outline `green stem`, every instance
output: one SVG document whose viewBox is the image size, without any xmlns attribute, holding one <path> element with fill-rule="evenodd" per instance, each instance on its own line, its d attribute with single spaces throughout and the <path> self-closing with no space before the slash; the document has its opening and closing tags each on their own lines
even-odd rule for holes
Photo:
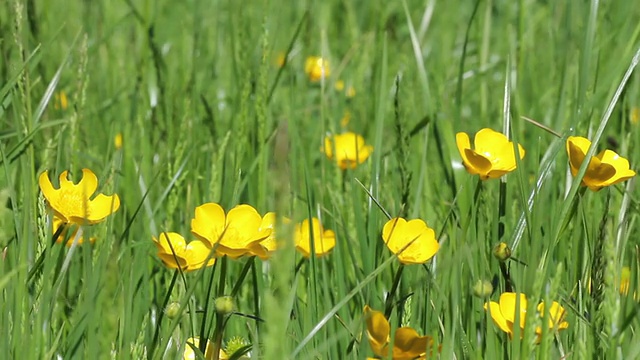
<svg viewBox="0 0 640 360">
<path fill-rule="evenodd" d="M 204 341 L 207 337 L 205 333 L 206 329 L 206 320 L 209 309 L 209 307 L 215 272 L 215 268 L 211 272 L 206 298 L 202 321 L 201 322 L 200 334 L 199 337 L 201 340 L 199 344 L 199 348 L 202 353 L 205 354 L 207 341 Z"/>
<path fill-rule="evenodd" d="M 400 283 L 402 273 L 405 267 L 402 263 L 400 265 L 395 275 L 391 290 L 388 295 L 385 301 L 385 316 L 387 319 L 390 317 L 393 307 L 394 301 L 393 303 L 393 298 L 394 298 Z"/>
<path fill-rule="evenodd" d="M 147 353 L 149 354 L 148 359 L 151 359 L 158 342 L 161 327 L 164 316 L 164 310 L 169 302 L 170 296 L 175 285 L 177 281 L 180 271 L 176 270 L 173 275 L 172 279 L 167 292 L 163 301 L 161 309 L 158 315 L 158 321 L 151 346 L 151 350 Z"/>
<path fill-rule="evenodd" d="M 230 295 L 232 298 L 236 296 L 240 289 L 241 285 L 246 277 L 246 276 L 251 268 L 255 261 L 255 256 L 253 256 L 249 258 L 249 259 L 245 264 L 240 274 L 240 275 L 233 288 Z"/>
</svg>

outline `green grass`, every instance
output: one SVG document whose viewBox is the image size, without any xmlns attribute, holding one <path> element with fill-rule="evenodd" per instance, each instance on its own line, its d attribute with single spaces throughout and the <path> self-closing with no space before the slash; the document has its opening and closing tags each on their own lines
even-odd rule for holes
<svg viewBox="0 0 640 360">
<path fill-rule="evenodd" d="M 571 134 L 588 137 L 597 144 L 592 151 L 610 148 L 627 158 L 635 169 L 640 161 L 640 124 L 631 121 L 630 112 L 640 106 L 640 75 L 636 68 L 640 38 L 640 8 L 633 2 L 468 1 L 464 2 L 399 1 L 247 2 L 193 0 L 180 2 L 130 0 L 113 3 L 13 0 L 0 4 L 0 248 L 4 254 L 0 263 L 0 358 L 48 359 L 53 358 L 181 358 L 187 337 L 223 337 L 225 343 L 239 335 L 250 345 L 250 358 L 361 359 L 373 355 L 364 332 L 363 305 L 382 311 L 399 265 L 380 237 L 387 215 L 423 219 L 435 230 L 442 248 L 430 263 L 405 267 L 393 299 L 392 328 L 406 325 L 435 338 L 442 359 L 549 358 L 636 358 L 640 356 L 638 304 L 631 295 L 639 289 L 638 198 L 634 179 L 597 192 L 585 191 L 569 172 L 564 139 Z M 227 209 L 246 202 L 263 214 L 272 210 L 297 222 L 314 215 L 336 233 L 337 244 L 331 255 L 303 262 L 292 246 L 285 246 L 270 261 L 225 259 L 201 271 L 177 275 L 160 262 L 151 238 L 166 230 L 188 235 L 195 206 L 215 201 Z M 77 181 L 81 168 L 90 168 L 98 175 L 103 193 L 120 195 L 122 208 L 105 222 L 84 230 L 97 242 L 72 249 L 51 243 L 45 203 L 36 179 L 47 168 L 54 178 L 68 168 Z M 471 289 L 478 280 L 495 280 L 494 302 L 506 287 L 491 249 L 500 240 L 508 243 L 518 261 L 507 262 L 515 288 L 536 302 L 558 300 L 567 310 L 568 330 L 546 335 L 540 345 L 510 339 L 496 327 Z M 516 171 L 503 180 L 479 181 L 462 169 L 454 135 L 487 127 L 500 131 L 506 126 L 527 152 Z M 342 132 L 340 121 L 347 110 L 352 114 L 347 129 L 360 133 L 375 150 L 369 159 L 354 170 L 341 171 L 320 152 L 325 134 Z M 332 72 L 323 84 L 311 84 L 304 73 L 304 60 L 313 55 L 328 57 Z M 213 300 L 237 289 L 233 297 L 240 314 L 231 316 L 220 333 Z M 621 267 L 631 266 L 631 294 L 620 295 L 617 290 Z M 333 88 L 338 78 L 355 87 L 356 95 L 350 99 Z M 521 118 L 528 117 L 561 134 L 560 139 Z M 274 64 L 277 53 L 291 51 L 284 69 Z M 590 278 L 604 286 L 590 294 L 586 285 Z M 55 97 L 64 92 L 70 101 L 64 109 Z M 113 138 L 121 132 L 124 146 L 116 150 Z M 524 334 L 532 335 L 535 322 L 530 320 Z M 169 303 L 178 312 L 169 316 L 164 311 Z"/>
</svg>

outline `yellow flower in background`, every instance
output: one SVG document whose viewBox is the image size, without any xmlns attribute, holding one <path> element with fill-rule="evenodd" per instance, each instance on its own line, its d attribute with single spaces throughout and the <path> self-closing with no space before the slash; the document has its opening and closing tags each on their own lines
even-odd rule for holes
<svg viewBox="0 0 640 360">
<path fill-rule="evenodd" d="M 463 161 L 463 165 L 470 174 L 474 175 L 478 174 L 482 180 L 493 178 L 498 178 L 516 169 L 516 155 L 514 149 L 514 144 L 503 134 L 487 128 L 484 128 L 477 132 L 474 139 L 474 145 L 472 149 L 469 136 L 463 132 L 456 133 L 456 142 L 458 149 Z M 521 160 L 525 155 L 525 149 L 518 143 L 518 149 Z"/>
<path fill-rule="evenodd" d="M 597 191 L 604 187 L 616 184 L 626 180 L 636 175 L 635 171 L 630 170 L 628 160 L 620 156 L 612 150 L 604 150 L 591 159 L 587 169 L 582 180 L 582 185 L 587 187 L 593 191 Z M 576 137 L 572 136 L 567 139 L 566 146 L 572 175 L 576 176 L 582 164 L 591 145 L 591 141 L 583 137 Z"/>
<path fill-rule="evenodd" d="M 345 132 L 343 134 L 325 137 L 324 145 L 322 149 L 321 149 L 330 160 L 335 159 L 336 162 L 341 169 L 353 169 L 367 160 L 373 151 L 373 147 L 365 144 L 365 140 L 361 135 L 350 132 Z"/>
<path fill-rule="evenodd" d="M 335 247 L 335 233 L 331 230 L 325 230 L 319 220 L 314 217 L 311 221 L 311 226 L 309 219 L 305 219 L 300 223 L 296 225 L 294 232 L 294 240 L 296 249 L 302 253 L 304 257 L 310 258 L 311 254 L 311 239 L 313 235 L 315 257 L 319 257 L 329 253 Z"/>
<path fill-rule="evenodd" d="M 158 256 L 167 267 L 174 269 L 180 268 L 184 271 L 191 271 L 199 269 L 204 266 L 211 266 L 215 263 L 215 257 L 211 257 L 205 265 L 205 263 L 211 252 L 213 251 L 209 244 L 199 240 L 193 240 L 187 243 L 182 235 L 174 232 L 164 232 L 157 238 L 152 238 L 158 250 Z"/>
<path fill-rule="evenodd" d="M 48 175 L 48 171 L 44 171 L 39 177 L 39 186 L 49 206 L 54 212 L 55 216 L 65 223 L 72 223 L 80 225 L 95 224 L 100 222 L 119 209 L 120 201 L 117 194 L 110 196 L 99 194 L 93 198 L 98 186 L 98 181 L 96 176 L 90 169 L 83 169 L 83 178 L 76 184 L 67 179 L 68 171 L 62 172 L 59 177 L 59 188 L 55 188 L 51 182 Z"/>
<path fill-rule="evenodd" d="M 183 356 L 183 360 L 194 360 L 198 359 L 194 350 L 189 344 L 191 344 L 196 348 L 198 348 L 200 342 L 199 337 L 193 337 L 188 339 L 187 339 Z M 205 350 L 204 359 L 209 360 L 213 359 L 214 351 L 214 346 L 211 342 L 207 340 L 206 348 Z M 218 358 L 221 360 L 229 359 L 228 355 L 220 348 Z"/>
<path fill-rule="evenodd" d="M 517 293 L 508 292 L 501 294 L 499 302 L 488 302 L 484 304 L 484 309 L 489 311 L 493 321 L 501 330 L 505 332 L 512 338 L 515 332 L 514 325 L 517 316 L 519 319 L 520 337 L 522 340 L 527 317 L 527 310 L 528 302 L 525 294 L 520 294 L 518 298 Z M 554 301 L 548 309 L 549 313 L 548 329 L 554 332 L 568 328 L 569 324 L 564 319 L 566 315 L 565 309 L 558 303 Z M 545 314 L 545 304 L 542 302 L 537 305 L 537 316 L 543 318 Z M 542 333 L 542 328 L 538 325 L 535 330 L 538 343 L 541 339 Z"/>
<path fill-rule="evenodd" d="M 342 80 L 338 80 L 334 85 L 335 90 L 339 92 L 345 91 L 345 95 L 348 98 L 353 98 L 356 94 L 355 88 L 351 85 L 348 85 L 345 90 L 345 82 Z"/>
<path fill-rule="evenodd" d="M 330 72 L 329 61 L 320 57 L 311 56 L 306 59 L 305 64 L 305 72 L 309 78 L 311 82 L 317 82 L 321 80 L 330 76 Z"/>
<path fill-rule="evenodd" d="M 270 228 L 261 228 L 263 219 L 255 209 L 249 205 L 237 205 L 226 214 L 221 206 L 215 203 L 207 203 L 195 208 L 195 217 L 191 222 L 191 230 L 194 236 L 206 242 L 215 249 L 218 256 L 226 255 L 234 259 L 246 255 L 264 254 L 265 252 L 260 243 L 269 237 L 272 231 Z"/>
<path fill-rule="evenodd" d="M 120 150 L 122 148 L 123 144 L 123 137 L 121 133 L 117 133 L 114 137 L 114 146 L 116 150 Z"/>
<path fill-rule="evenodd" d="M 342 128 L 346 128 L 349 123 L 350 123 L 351 117 L 351 112 L 347 110 L 346 110 L 341 120 L 340 124 Z"/>
<path fill-rule="evenodd" d="M 631 124 L 636 125 L 639 123 L 640 123 L 640 108 L 635 106 L 631 108 L 630 115 L 630 120 Z"/>
<path fill-rule="evenodd" d="M 263 217 L 258 232 L 260 238 L 266 233 L 270 233 L 267 237 L 260 241 L 260 247 L 252 247 L 251 254 L 259 257 L 263 260 L 268 260 L 278 247 L 278 241 L 276 237 L 276 214 L 273 212 L 268 212 Z M 285 224 L 290 223 L 290 219 L 282 216 L 281 222 Z"/>
<path fill-rule="evenodd" d="M 78 237 L 77 244 L 78 245 L 84 244 L 84 239 L 81 225 L 73 224 L 67 224 L 61 219 L 54 215 L 52 223 L 52 234 L 55 235 L 62 225 L 66 227 L 60 231 L 59 235 L 55 239 L 56 243 L 60 244 L 66 239 L 68 239 L 65 244 L 67 247 L 71 247 L 76 237 Z M 96 239 L 93 237 L 89 238 L 90 243 L 94 243 Z"/>
<path fill-rule="evenodd" d="M 621 295 L 628 295 L 630 286 L 631 272 L 631 271 L 630 267 L 626 266 L 624 266 L 621 270 L 621 274 L 619 291 Z"/>
<path fill-rule="evenodd" d="M 406 264 L 421 264 L 426 262 L 432 258 L 439 250 L 439 244 L 435 237 L 435 233 L 433 229 L 429 228 L 423 220 L 417 219 L 407 221 L 402 218 L 395 218 L 390 220 L 383 226 L 382 237 L 389 250 L 395 254 L 401 263 Z"/>
<path fill-rule="evenodd" d="M 391 354 L 391 358 L 395 360 L 425 359 L 427 356 L 427 351 L 433 347 L 433 339 L 428 336 L 419 336 L 417 332 L 413 328 L 407 327 L 401 327 L 396 330 Z M 389 354 L 390 337 L 391 329 L 388 321 L 382 312 L 372 310 L 367 304 L 364 308 L 364 313 L 366 324 L 367 336 L 371 347 L 374 354 L 382 358 L 387 358 Z"/>
<path fill-rule="evenodd" d="M 54 94 L 54 108 L 57 110 L 66 110 L 68 107 L 68 99 L 65 91 L 59 91 Z"/>
<path fill-rule="evenodd" d="M 282 68 L 285 64 L 287 58 L 286 57 L 286 53 L 284 52 L 278 52 L 275 59 L 275 64 L 278 68 Z"/>
</svg>

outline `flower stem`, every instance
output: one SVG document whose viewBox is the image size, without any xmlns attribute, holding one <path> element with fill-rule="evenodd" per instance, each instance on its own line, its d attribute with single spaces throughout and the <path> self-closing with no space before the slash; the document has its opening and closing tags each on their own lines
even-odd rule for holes
<svg viewBox="0 0 640 360">
<path fill-rule="evenodd" d="M 402 273 L 405 267 L 402 263 L 400 265 L 395 275 L 391 290 L 388 295 L 385 301 L 385 317 L 388 319 L 391 314 L 393 307 L 394 302 L 392 302 L 400 282 Z"/>
<path fill-rule="evenodd" d="M 504 236 L 505 230 L 504 220 L 506 212 L 506 197 L 507 193 L 506 184 L 506 178 L 502 177 L 500 181 L 500 186 L 498 208 L 498 228 L 497 232 L 498 236 L 498 242 L 501 242 Z M 505 283 L 505 292 L 512 292 L 514 287 L 512 280 L 510 276 L 506 261 L 501 261 L 499 265 L 501 273 Z"/>
<path fill-rule="evenodd" d="M 249 258 L 249 259 L 245 264 L 240 274 L 240 275 L 233 288 L 230 295 L 231 297 L 235 297 L 238 292 L 239 292 L 240 288 L 241 285 L 246 277 L 246 276 L 254 263 L 255 259 L 255 255 Z"/>
<path fill-rule="evenodd" d="M 206 353 L 206 347 L 207 341 L 202 340 L 207 338 L 206 333 L 207 314 L 209 313 L 209 307 L 213 285 L 214 278 L 215 274 L 215 266 L 211 273 L 207 290 L 207 293 L 203 315 L 201 322 L 200 334 L 199 337 L 201 340 L 199 346 L 200 351 L 204 354 Z M 203 346 L 204 343 L 204 348 Z"/>
<path fill-rule="evenodd" d="M 168 303 L 173 289 L 177 281 L 180 271 L 176 270 L 173 275 L 172 279 L 166 294 L 162 304 L 161 310 L 159 312 L 158 317 L 158 321 L 155 330 L 153 340 L 151 346 L 151 351 L 148 352 L 149 356 L 149 359 L 152 358 L 152 354 L 153 354 L 158 342 L 161 327 L 164 316 L 164 310 Z"/>
</svg>

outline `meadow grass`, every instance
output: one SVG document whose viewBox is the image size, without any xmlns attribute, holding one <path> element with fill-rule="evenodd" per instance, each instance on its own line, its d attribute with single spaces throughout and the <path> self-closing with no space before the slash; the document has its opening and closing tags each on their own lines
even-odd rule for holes
<svg viewBox="0 0 640 360">
<path fill-rule="evenodd" d="M 392 338 L 398 327 L 409 326 L 436 340 L 432 357 L 447 359 L 591 358 L 632 359 L 640 357 L 638 302 L 638 199 L 634 179 L 593 192 L 579 185 L 587 164 L 574 179 L 569 170 L 565 141 L 572 135 L 588 137 L 594 144 L 587 157 L 609 147 L 630 161 L 633 170 L 640 160 L 640 75 L 637 71 L 640 42 L 640 8 L 632 1 L 373 1 L 182 1 L 127 0 L 113 3 L 13 0 L 0 3 L 0 292 L 0 358 L 181 359 L 188 338 L 196 336 L 242 349 L 234 356 L 267 359 L 361 359 L 373 356 L 364 325 L 363 306 L 390 312 Z M 306 259 L 294 250 L 291 225 L 282 227 L 280 247 L 270 260 L 219 258 L 214 266 L 187 273 L 165 268 L 151 239 L 171 230 L 188 238 L 195 207 L 210 201 L 229 209 L 247 203 L 263 214 L 271 210 L 296 222 L 315 216 L 337 235 L 335 250 L 322 257 Z M 84 238 L 95 237 L 95 243 L 69 247 L 52 242 L 51 215 L 36 179 L 46 169 L 54 180 L 65 169 L 78 181 L 83 167 L 96 172 L 103 194 L 118 193 L 122 206 L 103 223 L 84 228 Z M 527 149 L 516 170 L 501 179 L 481 181 L 464 170 L 455 140 L 456 132 L 474 133 L 483 127 L 504 132 Z M 535 344 L 535 326 L 549 319 L 532 319 L 511 339 L 497 327 L 482 306 L 508 289 L 505 268 L 515 291 L 528 295 L 530 315 L 539 301 L 558 301 L 566 310 L 567 329 L 557 333 L 544 328 L 541 342 Z M 386 220 L 398 216 L 423 219 L 435 231 L 441 249 L 427 264 L 402 266 L 380 238 Z M 347 130 L 362 134 L 374 150 L 368 160 L 353 169 L 342 170 L 321 152 L 325 136 Z M 308 56 L 327 58 L 332 71 L 323 81 L 312 83 L 304 72 Z M 514 259 L 501 264 L 491 253 L 498 242 L 506 242 Z M 622 267 L 632 269 L 629 294 L 619 293 Z M 472 290 L 479 280 L 492 283 L 493 292 L 479 298 Z M 230 295 L 237 313 L 218 312 L 221 297 Z M 356 90 L 352 98 L 334 87 L 339 79 Z M 277 54 L 285 54 L 284 67 L 276 64 Z M 340 123 L 348 111 L 349 124 Z"/>
</svg>

